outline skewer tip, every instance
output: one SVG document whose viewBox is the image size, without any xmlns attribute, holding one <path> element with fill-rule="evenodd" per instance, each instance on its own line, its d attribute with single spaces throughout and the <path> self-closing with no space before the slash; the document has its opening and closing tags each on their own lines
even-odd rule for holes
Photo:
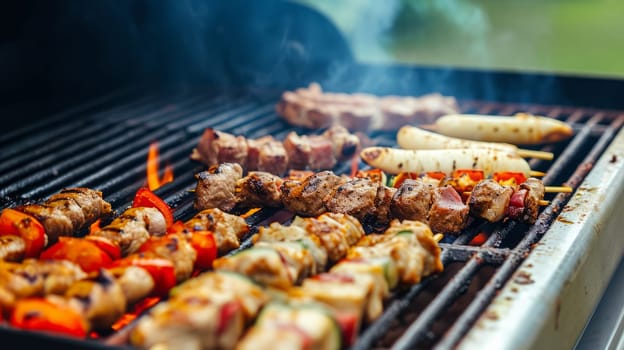
<svg viewBox="0 0 624 350">
<path fill-rule="evenodd" d="M 434 131 L 434 132 L 438 130 L 437 126 L 434 124 L 421 124 L 416 126 L 422 129 L 430 131 Z"/>
<path fill-rule="evenodd" d="M 542 177 L 546 175 L 546 173 L 544 172 L 532 170 L 530 172 L 530 176 L 533 177 Z"/>
<path fill-rule="evenodd" d="M 545 186 L 545 192 L 550 193 L 556 192 L 557 193 L 570 193 L 574 190 L 571 187 L 567 186 Z"/>
<path fill-rule="evenodd" d="M 441 233 L 436 233 L 438 234 L 434 234 L 433 239 L 437 243 L 439 243 L 444 237 L 445 236 Z"/>
<path fill-rule="evenodd" d="M 545 160 L 553 160 L 554 158 L 554 154 L 550 152 L 541 151 L 524 149 L 519 149 L 518 148 L 517 153 L 520 157 L 527 158 L 533 158 Z"/>
</svg>

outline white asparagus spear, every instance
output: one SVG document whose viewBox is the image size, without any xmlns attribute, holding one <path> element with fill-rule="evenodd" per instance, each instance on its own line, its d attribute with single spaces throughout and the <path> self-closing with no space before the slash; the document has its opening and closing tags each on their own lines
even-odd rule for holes
<svg viewBox="0 0 624 350">
<path fill-rule="evenodd" d="M 499 142 L 487 142 L 464 139 L 447 136 L 412 126 L 402 126 L 397 133 L 397 142 L 400 147 L 406 149 L 450 149 L 473 148 L 477 148 L 494 149 L 508 152 L 523 157 L 528 157 L 549 160 L 553 160 L 553 154 L 549 152 L 530 150 L 523 150 L 512 144 Z"/>
<path fill-rule="evenodd" d="M 570 125 L 552 118 L 521 113 L 514 116 L 496 116 L 461 114 L 446 115 L 437 119 L 434 125 L 424 127 L 447 136 L 490 142 L 504 142 L 516 145 L 531 145 L 562 141 L 573 135 L 573 130 Z"/>
<path fill-rule="evenodd" d="M 425 173 L 430 172 L 441 172 L 451 175 L 455 169 L 470 169 L 483 170 L 484 176 L 489 177 L 498 172 L 521 172 L 527 177 L 531 177 L 531 170 L 529 164 L 521 157 L 502 151 L 490 149 L 458 149 L 436 150 L 407 150 L 395 148 L 379 147 L 367 147 L 360 154 L 362 160 L 374 168 L 378 168 L 390 174 L 397 174 L 401 172 Z"/>
</svg>

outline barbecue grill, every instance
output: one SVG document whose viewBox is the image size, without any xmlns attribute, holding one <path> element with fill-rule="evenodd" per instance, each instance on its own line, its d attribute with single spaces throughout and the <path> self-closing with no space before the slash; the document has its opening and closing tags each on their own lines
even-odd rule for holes
<svg viewBox="0 0 624 350">
<path fill-rule="evenodd" d="M 193 203 L 194 174 L 204 169 L 188 157 L 206 127 L 254 138 L 270 134 L 281 140 L 292 129 L 298 133 L 315 132 L 290 126 L 276 115 L 274 107 L 283 91 L 318 81 L 329 91 L 408 95 L 436 92 L 457 97 L 462 113 L 510 115 L 524 111 L 565 121 L 574 126 L 575 137 L 561 143 L 535 148 L 556 154 L 553 162 L 531 160 L 532 169 L 545 172 L 544 184 L 572 186 L 574 192 L 551 195 L 534 226 L 510 222 L 472 225 L 459 236 L 446 236 L 441 243 L 445 272 L 397 293 L 386 303 L 382 317 L 364 328 L 352 349 L 475 348 L 572 348 L 604 291 L 624 251 L 624 243 L 617 235 L 624 222 L 618 200 L 624 193 L 624 103 L 613 96 L 624 88 L 624 80 L 588 77 L 400 65 L 363 64 L 350 61 L 347 49 L 336 58 L 289 55 L 276 60 L 278 66 L 238 61 L 242 47 L 221 62 L 234 62 L 228 83 L 204 76 L 179 82 L 153 73 L 125 78 L 110 68 L 119 62 L 97 65 L 96 78 L 111 74 L 102 85 L 90 78 L 73 81 L 80 93 L 70 93 L 76 88 L 58 83 L 61 70 L 25 81 L 6 92 L 2 110 L 3 119 L 11 119 L 11 128 L 0 136 L 0 208 L 43 199 L 68 186 L 84 186 L 101 190 L 118 213 L 128 207 L 136 190 L 145 184 L 145 164 L 149 144 L 158 142 L 161 160 L 171 164 L 176 179 L 155 191 L 175 209 L 175 219 L 186 220 L 194 214 Z M 3 324 L 0 328 L 1 338 L 14 340 L 25 346 L 42 346 L 58 348 L 102 348 L 124 347 L 132 322 L 123 329 L 81 340 L 13 329 Z M 298 5 L 281 3 L 270 11 L 284 11 L 323 29 L 328 25 L 322 17 Z M 290 218 L 273 210 L 261 210 L 246 219 L 255 226 Z M 377 145 L 396 145 L 394 132 L 372 132 L 368 135 Z M 93 67 L 86 52 L 82 58 L 74 56 L 70 62 L 81 62 L 76 72 L 84 72 Z M 320 44 L 315 39 L 303 38 L 297 30 L 289 34 L 307 48 Z M 469 244 L 479 232 L 487 232 L 489 238 L 481 245 Z M 331 45 L 339 45 L 341 41 L 326 29 Z M 336 172 L 347 173 L 350 164 L 338 164 Z M 48 81 L 47 89 L 35 84 Z M 171 56 L 158 62 L 166 65 Z M 250 246 L 247 240 L 240 249 Z"/>
</svg>

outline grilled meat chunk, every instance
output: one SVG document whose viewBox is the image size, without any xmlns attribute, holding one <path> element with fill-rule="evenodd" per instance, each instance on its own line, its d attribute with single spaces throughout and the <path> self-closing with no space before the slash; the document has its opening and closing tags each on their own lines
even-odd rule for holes
<svg viewBox="0 0 624 350">
<path fill-rule="evenodd" d="M 153 235 L 155 236 L 162 235 L 166 232 L 166 224 L 163 215 L 155 208 L 138 207 L 136 208 L 130 208 L 108 225 L 98 231 L 91 234 L 91 235 L 103 237 L 118 244 L 121 250 L 122 255 L 127 255 L 134 252 Z"/>
<path fill-rule="evenodd" d="M 428 216 L 428 222 L 432 230 L 436 232 L 455 233 L 459 233 L 465 226 L 469 211 L 468 206 L 462 202 L 462 199 L 454 188 L 450 186 L 439 187 L 434 189 L 432 197 L 432 204 Z"/>
<path fill-rule="evenodd" d="M 76 265 L 68 261 L 60 260 L 50 260 L 42 261 L 34 259 L 27 259 L 19 263 L 0 262 L 0 309 L 11 309 L 16 299 L 35 296 L 39 296 L 51 294 L 63 294 L 75 282 L 86 277 L 86 274 Z"/>
<path fill-rule="evenodd" d="M 149 251 L 137 253 L 140 258 L 162 258 L 171 261 L 173 264 L 177 283 L 182 282 L 190 277 L 193 271 L 194 263 L 197 257 L 197 253 L 183 234 L 172 233 L 161 237 L 151 237 L 147 243 L 149 247 Z"/>
<path fill-rule="evenodd" d="M 470 210 L 470 214 L 476 217 L 485 219 L 490 222 L 496 222 L 501 220 L 506 216 L 506 212 L 513 192 L 513 188 L 501 185 L 497 182 L 489 178 L 478 183 L 472 190 L 468 200 Z"/>
<path fill-rule="evenodd" d="M 282 179 L 279 177 L 270 173 L 257 171 L 258 172 L 251 172 L 243 178 L 238 180 L 236 184 L 236 190 L 237 202 L 246 207 L 254 208 L 255 207 L 281 207 L 280 192 L 280 187 L 282 183 Z"/>
<path fill-rule="evenodd" d="M 218 208 L 225 211 L 229 211 L 235 207 L 237 203 L 236 190 L 236 184 L 238 180 L 242 178 L 243 170 L 239 164 L 231 163 L 223 163 L 206 171 L 198 173 L 195 177 L 198 181 L 195 192 L 196 196 L 194 205 L 196 209 L 201 210 L 212 208 Z"/>
<path fill-rule="evenodd" d="M 527 189 L 527 194 L 525 198 L 525 208 L 524 213 L 521 218 L 521 221 L 531 224 L 533 224 L 536 222 L 539 211 L 539 201 L 543 198 L 545 193 L 545 189 L 543 183 L 539 180 L 535 178 L 528 178 L 524 183 L 520 184 L 519 189 Z"/>
<path fill-rule="evenodd" d="M 334 155 L 333 144 L 328 138 L 320 135 L 298 135 L 294 132 L 290 132 L 285 138 L 283 142 L 289 160 L 290 168 L 302 170 L 306 169 L 317 170 L 332 169 L 336 164 L 336 159 Z"/>
<path fill-rule="evenodd" d="M 253 170 L 262 171 L 277 175 L 281 175 L 285 174 L 289 166 L 289 161 L 287 153 L 282 142 L 276 140 L 270 136 L 266 136 L 255 140 L 251 139 L 247 139 L 248 149 L 247 170 Z"/>
<path fill-rule="evenodd" d="M 155 286 L 155 282 L 147 270 L 143 268 L 134 266 L 122 266 L 107 269 L 112 275 L 121 288 L 126 299 L 128 305 L 132 305 L 141 300 L 153 290 Z"/>
<path fill-rule="evenodd" d="M 226 213 L 216 208 L 203 210 L 185 223 L 185 227 L 190 231 L 211 231 L 214 235 L 217 246 L 220 254 L 223 254 L 239 247 L 241 238 L 249 231 L 249 226 L 244 219 L 239 216 Z"/>
<path fill-rule="evenodd" d="M 223 163 L 239 163 L 245 168 L 248 151 L 247 143 L 244 137 L 240 136 L 236 136 L 210 128 L 207 128 L 203 133 L 197 146 L 192 152 L 191 159 L 199 161 L 210 167 Z"/>
<path fill-rule="evenodd" d="M 419 179 L 408 179 L 403 182 L 394 195 L 390 206 L 392 215 L 397 218 L 411 220 L 426 221 L 432 200 L 433 185 L 426 183 Z"/>
<path fill-rule="evenodd" d="M 281 200 L 283 205 L 286 209 L 303 216 L 316 216 L 326 212 L 325 199 L 338 185 L 343 184 L 347 181 L 347 177 L 339 176 L 330 171 L 322 171 L 307 177 L 304 181 L 290 180 L 284 181 L 281 187 Z"/>
<path fill-rule="evenodd" d="M 334 188 L 332 192 L 327 195 L 325 199 L 326 210 L 330 212 L 349 214 L 357 218 L 362 222 L 368 222 L 377 218 L 377 210 L 376 206 L 377 200 L 377 195 L 380 185 L 367 178 L 354 178 Z"/>
<path fill-rule="evenodd" d="M 333 147 L 333 153 L 335 158 L 339 161 L 344 161 L 352 158 L 357 152 L 360 147 L 360 141 L 358 136 L 350 133 L 345 127 L 338 125 L 334 125 L 327 129 L 322 135 L 330 140 Z"/>
<path fill-rule="evenodd" d="M 26 246 L 24 239 L 22 237 L 13 235 L 5 235 L 0 237 L 0 261 L 21 261 L 24 257 Z"/>
<path fill-rule="evenodd" d="M 31 204 L 25 205 L 16 209 L 31 215 L 41 222 L 48 237 L 48 243 L 52 244 L 56 242 L 60 236 L 69 236 L 77 233 L 86 228 L 96 220 L 101 217 L 110 214 L 112 210 L 110 204 L 103 200 L 101 192 L 95 190 L 84 188 L 68 188 L 52 196 L 44 204 Z"/>
</svg>

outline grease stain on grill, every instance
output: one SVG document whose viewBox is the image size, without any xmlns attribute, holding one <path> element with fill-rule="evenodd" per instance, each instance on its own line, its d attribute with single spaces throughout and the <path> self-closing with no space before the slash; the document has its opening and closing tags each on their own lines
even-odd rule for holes
<svg viewBox="0 0 624 350">
<path fill-rule="evenodd" d="M 516 275 L 514 279 L 514 282 L 521 285 L 528 285 L 534 283 L 534 279 L 532 281 L 531 274 L 525 271 L 519 271 Z"/>
<path fill-rule="evenodd" d="M 559 216 L 556 220 L 562 223 L 569 224 L 574 224 L 574 222 L 567 219 L 565 217 Z"/>
</svg>

